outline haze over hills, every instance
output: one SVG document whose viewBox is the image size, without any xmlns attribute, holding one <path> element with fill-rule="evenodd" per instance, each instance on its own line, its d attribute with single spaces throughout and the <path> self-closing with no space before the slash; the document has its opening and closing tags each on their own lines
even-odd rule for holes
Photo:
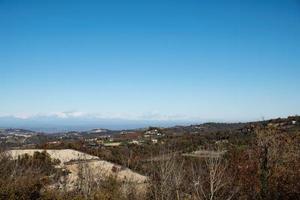
<svg viewBox="0 0 300 200">
<path fill-rule="evenodd" d="M 200 121 L 179 119 L 162 120 L 146 119 L 142 120 L 138 119 L 129 119 L 113 118 L 109 119 L 105 118 L 89 117 L 74 117 L 62 118 L 54 116 L 43 116 L 24 118 L 20 118 L 12 116 L 7 116 L 3 117 L 0 117 L 0 127 L 5 128 L 22 128 L 37 131 L 51 133 L 57 132 L 74 131 L 84 131 L 97 128 L 104 128 L 114 130 L 131 129 L 142 128 L 150 126 L 157 126 L 166 127 L 178 125 L 188 125 L 194 123 L 200 123 Z"/>
<path fill-rule="evenodd" d="M 31 128 L 26 129 L 16 128 L 0 128 L 0 146 L 13 147 L 29 146 L 41 144 L 54 141 L 58 142 L 81 141 L 85 141 L 90 143 L 86 145 L 94 145 L 95 140 L 101 140 L 106 139 L 113 140 L 113 138 L 118 141 L 136 142 L 140 140 L 141 135 L 150 135 L 150 139 L 153 139 L 153 136 L 160 138 L 164 135 L 166 136 L 201 135 L 213 136 L 215 134 L 224 134 L 233 138 L 237 137 L 241 137 L 244 135 L 254 134 L 259 127 L 273 127 L 280 128 L 280 130 L 285 130 L 292 131 L 299 130 L 300 118 L 299 116 L 289 116 L 291 117 L 272 119 L 263 121 L 236 123 L 220 123 L 212 122 L 199 124 L 198 122 L 191 125 L 177 125 L 166 127 L 144 126 L 143 128 L 135 129 L 128 129 L 120 128 L 119 130 L 113 129 L 98 128 L 90 129 L 85 125 L 86 129 L 82 130 L 76 129 L 78 126 L 74 125 L 69 127 L 69 129 L 62 125 L 57 128 L 52 127 L 46 128 L 40 128 L 44 130 L 35 130 Z M 217 136 L 221 138 L 225 136 Z M 94 144 L 90 144 L 91 141 Z"/>
<path fill-rule="evenodd" d="M 0 116 L 0 128 L 6 128 L 27 129 L 32 130 L 37 132 L 52 133 L 74 131 L 86 131 L 99 128 L 114 130 L 137 129 L 151 126 L 162 127 L 185 126 L 193 124 L 200 124 L 208 122 L 227 123 L 247 122 L 251 121 L 255 121 L 268 120 L 263 118 L 261 119 L 246 120 L 226 121 L 218 119 L 213 120 L 207 119 L 193 119 L 181 117 L 163 116 L 155 116 L 143 118 L 133 118 L 129 119 L 118 117 L 107 118 L 90 115 L 77 115 L 73 113 L 60 113 L 62 114 L 45 115 L 21 116 Z"/>
</svg>

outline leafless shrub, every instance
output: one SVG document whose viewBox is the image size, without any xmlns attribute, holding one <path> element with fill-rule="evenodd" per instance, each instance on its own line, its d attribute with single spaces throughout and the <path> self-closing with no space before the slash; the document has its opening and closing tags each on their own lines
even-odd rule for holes
<svg viewBox="0 0 300 200">
<path fill-rule="evenodd" d="M 204 159 L 194 164 L 192 168 L 193 180 L 192 186 L 194 189 L 193 198 L 199 200 L 213 200 L 222 199 L 229 200 L 235 195 L 235 191 L 228 192 L 228 187 L 230 184 L 230 179 L 226 173 L 227 165 L 226 161 L 220 156 L 210 156 L 202 158 Z"/>
<path fill-rule="evenodd" d="M 97 168 L 97 171 L 101 171 L 103 173 L 96 173 L 96 174 L 92 172 L 93 169 L 89 166 L 88 161 L 84 161 L 84 159 L 80 159 L 82 160 L 78 162 L 78 186 L 75 190 L 86 199 L 103 200 L 107 199 L 114 200 L 123 200 L 131 199 L 129 200 L 140 199 L 138 197 L 140 193 L 138 192 L 136 187 L 132 181 L 128 180 L 120 181 L 117 177 L 118 169 L 117 171 L 115 166 L 112 170 L 114 173 L 109 172 L 105 173 L 106 168 L 101 169 Z"/>
<path fill-rule="evenodd" d="M 162 161 L 160 161 L 153 163 L 153 168 L 155 171 L 152 175 L 151 179 L 150 194 L 153 199 L 158 200 L 181 199 L 182 193 L 181 187 L 184 179 L 183 168 L 184 163 L 182 160 L 178 160 L 178 155 L 174 153 L 173 154 L 169 154 L 167 159 L 165 159 L 163 155 L 161 160 Z"/>
</svg>

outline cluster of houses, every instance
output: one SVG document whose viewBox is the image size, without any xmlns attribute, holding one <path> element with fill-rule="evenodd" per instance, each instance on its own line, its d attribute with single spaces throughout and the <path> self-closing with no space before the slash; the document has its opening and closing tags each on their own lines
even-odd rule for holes
<svg viewBox="0 0 300 200">
<path fill-rule="evenodd" d="M 101 137 L 89 138 L 85 139 L 87 146 L 92 147 L 97 147 L 101 146 L 108 147 L 117 146 L 125 144 L 128 144 L 141 145 L 145 143 L 152 143 L 154 144 L 159 143 L 159 139 L 162 138 L 163 134 L 157 129 L 150 129 L 152 130 L 140 131 L 135 131 L 137 132 L 131 131 L 123 131 L 119 133 L 121 134 L 111 135 L 106 135 L 106 137 Z"/>
<path fill-rule="evenodd" d="M 47 142 L 47 144 L 52 145 L 58 145 L 62 143 L 62 141 L 83 141 L 85 146 L 91 148 L 107 147 L 111 147 L 123 145 L 128 144 L 138 145 L 149 144 L 153 144 L 162 143 L 162 139 L 164 135 L 160 129 L 156 128 L 150 128 L 146 130 L 126 131 L 122 131 L 118 133 L 108 133 L 102 130 L 97 130 L 100 134 L 95 134 L 95 132 L 92 134 L 81 134 L 74 132 L 56 136 L 53 140 Z"/>
</svg>

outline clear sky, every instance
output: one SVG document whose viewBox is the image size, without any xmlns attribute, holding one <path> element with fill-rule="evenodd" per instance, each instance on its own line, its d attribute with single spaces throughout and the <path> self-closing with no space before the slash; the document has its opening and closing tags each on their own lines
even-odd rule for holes
<svg viewBox="0 0 300 200">
<path fill-rule="evenodd" d="M 245 0 L 241 1 L 191 0 L 119 0 L 96 1 L 78 0 L 44 0 L 28 1 L 0 0 L 0 116 L 12 115 L 25 118 L 30 116 L 54 114 L 61 117 L 98 115 L 104 118 L 147 119 L 194 119 L 205 120 L 212 119 L 229 121 L 249 120 L 300 114 L 300 2 L 296 0 Z"/>
</svg>

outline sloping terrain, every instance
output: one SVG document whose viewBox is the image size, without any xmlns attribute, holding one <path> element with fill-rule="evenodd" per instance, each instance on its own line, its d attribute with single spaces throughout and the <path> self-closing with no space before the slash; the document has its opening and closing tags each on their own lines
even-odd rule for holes
<svg viewBox="0 0 300 200">
<path fill-rule="evenodd" d="M 13 159 L 17 159 L 19 155 L 20 156 L 25 154 L 32 155 L 36 152 L 40 152 L 45 151 L 50 155 L 52 159 L 56 159 L 60 160 L 60 164 L 56 167 L 60 167 L 68 171 L 69 173 L 64 180 L 64 185 L 60 184 L 56 185 L 56 187 L 61 188 L 63 187 L 69 190 L 74 189 L 79 186 L 79 176 L 84 177 L 85 181 L 99 181 L 104 180 L 108 177 L 114 177 L 118 180 L 123 182 L 127 182 L 132 184 L 140 189 L 144 188 L 146 186 L 145 183 L 147 181 L 147 177 L 139 174 L 129 169 L 113 163 L 107 161 L 101 160 L 97 157 L 71 149 L 53 150 L 31 149 L 25 149 L 23 150 L 11 150 L 7 152 Z"/>
<path fill-rule="evenodd" d="M 83 160 L 87 161 L 95 159 L 98 160 L 100 159 L 98 157 L 83 153 L 75 150 L 69 149 L 63 149 L 61 150 L 47 150 L 45 151 L 50 155 L 52 159 L 59 159 L 61 163 L 61 165 L 65 165 L 68 162 L 78 160 Z M 21 150 L 11 150 L 7 152 L 12 156 L 13 159 L 17 159 L 18 157 L 19 156 L 24 154 L 33 155 L 35 151 L 36 152 L 41 152 L 46 150 L 39 149 L 23 149 Z"/>
</svg>

